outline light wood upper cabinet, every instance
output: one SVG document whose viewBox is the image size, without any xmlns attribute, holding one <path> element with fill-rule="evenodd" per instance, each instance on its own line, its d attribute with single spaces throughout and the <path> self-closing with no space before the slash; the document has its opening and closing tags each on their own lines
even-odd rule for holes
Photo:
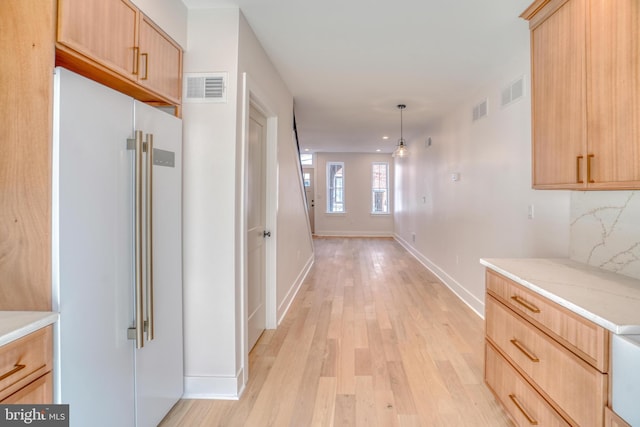
<svg viewBox="0 0 640 427">
<path fill-rule="evenodd" d="M 58 21 L 56 63 L 129 95 L 141 101 L 173 105 L 179 105 L 181 100 L 182 48 L 176 43 L 128 0 L 58 0 Z"/>
<path fill-rule="evenodd" d="M 530 21 L 531 34 L 532 80 L 533 186 L 539 189 L 640 189 L 640 6 L 636 0 L 537 0 L 521 16 Z"/>
<path fill-rule="evenodd" d="M 141 15 L 140 22 L 139 42 L 140 62 L 139 80 L 140 84 L 166 96 L 176 103 L 180 104 L 182 66 L 182 52 L 180 47 L 168 37 L 151 21 L 145 15 Z"/>
<path fill-rule="evenodd" d="M 133 80 L 137 79 L 137 41 L 139 14 L 138 10 L 129 0 L 58 0 L 58 42 L 95 61 Z"/>
</svg>

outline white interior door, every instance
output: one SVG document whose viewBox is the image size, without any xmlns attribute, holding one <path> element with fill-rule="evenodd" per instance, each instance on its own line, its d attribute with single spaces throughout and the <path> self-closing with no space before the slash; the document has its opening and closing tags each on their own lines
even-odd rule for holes
<svg viewBox="0 0 640 427">
<path fill-rule="evenodd" d="M 315 202 L 314 199 L 315 195 L 314 186 L 314 168 L 303 168 L 303 178 L 306 196 L 307 208 L 308 213 L 311 232 L 315 234 L 314 219 Z"/>
<path fill-rule="evenodd" d="M 247 258 L 248 316 L 248 341 L 249 349 L 253 348 L 266 326 L 265 293 L 266 295 L 265 258 L 266 205 L 265 188 L 266 179 L 265 175 L 266 133 L 267 129 L 266 118 L 252 106 L 250 110 L 249 128 L 247 176 Z"/>
</svg>

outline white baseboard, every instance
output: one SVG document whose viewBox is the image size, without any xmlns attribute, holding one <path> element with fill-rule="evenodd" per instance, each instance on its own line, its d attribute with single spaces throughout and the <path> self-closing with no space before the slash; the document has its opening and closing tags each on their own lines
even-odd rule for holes
<svg viewBox="0 0 640 427">
<path fill-rule="evenodd" d="M 314 253 L 312 253 L 311 257 L 308 259 L 306 264 L 296 279 L 294 283 L 280 305 L 277 308 L 277 326 L 281 323 L 288 311 L 299 290 L 312 267 L 314 263 L 315 257 Z"/>
<path fill-rule="evenodd" d="M 216 376 L 206 377 L 184 376 L 184 390 L 183 399 L 206 399 L 229 400 L 238 400 L 244 390 L 244 370 L 241 369 L 235 377 L 214 377 Z"/>
<path fill-rule="evenodd" d="M 394 233 L 390 232 L 366 231 L 317 231 L 317 229 L 314 233 L 315 236 L 322 237 L 394 237 Z"/>
<path fill-rule="evenodd" d="M 479 299 L 434 263 L 415 249 L 413 246 L 396 234 L 393 237 L 412 255 L 424 266 L 442 282 L 462 301 L 468 306 L 480 317 L 484 319 L 484 302 Z"/>
</svg>

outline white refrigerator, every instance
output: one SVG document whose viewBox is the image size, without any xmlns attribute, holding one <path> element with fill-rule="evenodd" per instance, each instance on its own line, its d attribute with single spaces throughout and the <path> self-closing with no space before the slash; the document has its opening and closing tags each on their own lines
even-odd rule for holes
<svg viewBox="0 0 640 427">
<path fill-rule="evenodd" d="M 62 68 L 56 68 L 54 78 L 54 113 L 52 215 L 53 219 L 53 302 L 61 317 L 56 327 L 54 358 L 54 402 L 70 404 L 70 426 L 155 427 L 183 394 L 181 202 L 182 124 L 180 119 Z"/>
</svg>

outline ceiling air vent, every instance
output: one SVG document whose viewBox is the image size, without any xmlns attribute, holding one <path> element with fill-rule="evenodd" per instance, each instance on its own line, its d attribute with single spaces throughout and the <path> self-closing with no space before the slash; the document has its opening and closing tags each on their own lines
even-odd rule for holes
<svg viewBox="0 0 640 427">
<path fill-rule="evenodd" d="M 524 96 L 524 77 L 520 77 L 520 78 L 513 82 L 507 87 L 502 90 L 501 103 L 502 107 L 505 107 L 510 104 L 518 100 Z"/>
<path fill-rule="evenodd" d="M 488 115 L 488 103 L 487 99 L 485 99 L 473 107 L 473 121 L 476 121 Z"/>
<path fill-rule="evenodd" d="M 227 103 L 227 98 L 226 93 L 227 73 L 185 73 L 184 78 L 184 102 L 189 103 Z"/>
</svg>

